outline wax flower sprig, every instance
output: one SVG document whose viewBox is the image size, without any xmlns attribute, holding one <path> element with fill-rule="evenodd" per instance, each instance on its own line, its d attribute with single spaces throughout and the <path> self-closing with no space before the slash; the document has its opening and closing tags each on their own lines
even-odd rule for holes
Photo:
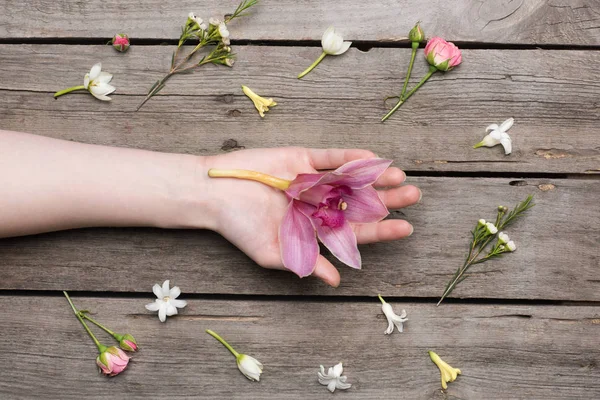
<svg viewBox="0 0 600 400">
<path fill-rule="evenodd" d="M 503 206 L 498 207 L 495 223 L 480 219 L 471 233 L 472 238 L 468 254 L 463 265 L 459 267 L 447 285 L 437 305 L 438 305 L 454 290 L 458 283 L 462 282 L 467 277 L 466 273 L 471 266 L 482 263 L 491 259 L 499 257 L 506 253 L 516 251 L 516 244 L 502 230 L 508 227 L 519 218 L 528 210 L 534 206 L 532 194 L 509 212 L 507 207 Z M 489 252 L 485 256 L 486 247 L 497 237 L 498 239 Z"/>
<path fill-rule="evenodd" d="M 251 7 L 257 4 L 259 0 L 243 0 L 232 14 L 227 15 L 223 20 L 216 18 L 210 18 L 208 24 L 193 13 L 189 14 L 186 22 L 183 26 L 177 47 L 173 53 L 169 72 L 162 78 L 156 81 L 136 111 L 140 109 L 146 102 L 164 88 L 165 84 L 173 75 L 192 72 L 194 68 L 207 64 L 224 65 L 232 68 L 234 61 L 234 56 L 231 52 L 230 41 L 230 35 L 227 24 L 236 18 L 247 15 L 246 11 Z M 182 47 L 189 40 L 195 40 L 199 41 L 186 55 L 179 54 Z M 202 49 L 213 46 L 204 56 L 199 59 L 193 60 L 194 56 Z"/>
<path fill-rule="evenodd" d="M 398 100 L 396 104 L 381 120 L 383 122 L 393 115 L 406 101 L 438 71 L 446 72 L 451 70 L 462 62 L 462 55 L 460 50 L 454 44 L 439 37 L 435 37 L 429 40 L 424 50 L 426 59 L 430 66 L 427 73 L 415 87 L 406 93 L 408 83 L 414 62 L 414 58 L 420 41 L 424 39 L 423 31 L 418 23 L 411 31 L 409 35 L 413 48 L 407 76 L 401 94 L 397 96 Z M 386 100 L 394 97 L 389 97 L 384 100 Z"/>
<path fill-rule="evenodd" d="M 78 310 L 75 306 L 67 292 L 63 292 L 77 318 L 98 348 L 99 354 L 96 359 L 96 363 L 102 372 L 108 376 L 114 376 L 124 371 L 128 365 L 130 358 L 123 350 L 130 351 L 137 351 L 138 347 L 137 343 L 133 336 L 129 334 L 119 334 L 112 331 L 93 319 L 87 315 L 90 312 L 86 310 Z M 83 319 L 91 322 L 112 336 L 115 340 L 119 342 L 121 349 L 115 346 L 106 346 L 98 340 Z"/>
<path fill-rule="evenodd" d="M 319 253 L 318 237 L 334 256 L 342 262 L 355 269 L 361 269 L 361 257 L 357 247 L 357 240 L 351 223 L 371 223 L 380 221 L 390 213 L 372 185 L 386 170 L 393 161 L 377 158 L 350 161 L 332 172 L 305 174 L 300 174 L 292 181 L 253 171 L 209 169 L 208 176 L 214 178 L 232 178 L 254 180 L 285 192 L 289 201 L 288 208 L 279 229 L 279 239 L 283 264 L 289 270 L 301 277 L 309 276 L 314 271 Z"/>
</svg>

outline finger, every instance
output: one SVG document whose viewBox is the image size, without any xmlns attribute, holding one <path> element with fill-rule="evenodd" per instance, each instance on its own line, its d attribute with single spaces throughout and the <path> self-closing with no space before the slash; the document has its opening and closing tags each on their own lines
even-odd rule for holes
<svg viewBox="0 0 600 400">
<path fill-rule="evenodd" d="M 354 160 L 375 157 L 375 154 L 371 151 L 359 149 L 307 149 L 311 164 L 316 170 L 335 169 L 348 162 Z"/>
<path fill-rule="evenodd" d="M 409 236 L 413 233 L 413 226 L 405 220 L 386 220 L 375 223 L 356 225 L 353 227 L 359 244 L 364 244 L 385 241 L 390 241 L 400 239 Z"/>
<path fill-rule="evenodd" d="M 389 167 L 377 180 L 374 184 L 375 187 L 382 187 L 397 186 L 404 182 L 406 178 L 405 173 L 401 169 L 394 167 Z"/>
<path fill-rule="evenodd" d="M 334 287 L 338 287 L 340 283 L 340 275 L 338 271 L 326 258 L 321 255 L 319 255 L 317 259 L 316 267 L 312 275 L 320 279 L 330 286 Z"/>
<path fill-rule="evenodd" d="M 415 186 L 411 185 L 407 185 L 391 189 L 378 191 L 378 193 L 384 204 L 391 209 L 397 209 L 413 205 L 419 202 L 421 198 L 421 191 Z"/>
</svg>

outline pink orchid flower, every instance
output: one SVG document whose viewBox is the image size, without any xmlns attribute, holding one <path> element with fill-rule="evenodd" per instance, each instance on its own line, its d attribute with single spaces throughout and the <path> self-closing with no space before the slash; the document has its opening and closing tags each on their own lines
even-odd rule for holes
<svg viewBox="0 0 600 400">
<path fill-rule="evenodd" d="M 378 222 L 387 216 L 389 212 L 372 185 L 391 164 L 391 160 L 374 158 L 349 162 L 332 172 L 313 174 L 301 174 L 296 177 L 285 192 L 291 198 L 288 209 L 280 227 L 279 238 L 283 263 L 285 267 L 301 277 L 309 276 L 314 270 L 319 252 L 317 237 L 331 252 L 335 257 L 352 268 L 361 269 L 361 257 L 357 247 L 357 241 L 351 223 L 367 223 Z"/>
<path fill-rule="evenodd" d="M 352 161 L 343 165 L 334 171 L 322 173 L 301 174 L 291 181 L 252 171 L 242 170 L 222 170 L 212 169 L 207 172 L 210 177 L 232 178 L 254 180 L 278 189 L 284 191 L 289 200 L 289 205 L 279 229 L 279 239 L 283 266 L 301 277 L 311 275 L 315 268 L 319 252 L 317 238 L 341 261 L 353 268 L 361 269 L 361 258 L 357 246 L 357 239 L 350 223 L 371 223 L 380 221 L 387 216 L 389 212 L 372 185 L 386 170 L 393 161 L 373 158 Z"/>
<path fill-rule="evenodd" d="M 124 371 L 128 364 L 130 357 L 126 355 L 124 351 L 114 346 L 110 346 L 112 347 L 105 348 L 96 359 L 97 364 L 105 375 L 111 376 L 115 376 Z"/>
</svg>

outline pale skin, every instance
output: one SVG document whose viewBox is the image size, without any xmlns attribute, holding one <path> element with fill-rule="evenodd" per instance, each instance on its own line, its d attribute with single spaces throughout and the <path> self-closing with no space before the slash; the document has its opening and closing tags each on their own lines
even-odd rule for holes
<svg viewBox="0 0 600 400">
<path fill-rule="evenodd" d="M 210 168 L 252 170 L 291 180 L 298 174 L 334 169 L 347 162 L 357 159 L 375 157 L 371 151 L 356 149 L 330 149 L 284 148 L 244 150 L 220 155 L 204 157 L 84 144 L 28 134 L 0 130 L 0 221 L 0 238 L 87 227 L 116 227 L 141 226 L 169 228 L 209 229 L 220 233 L 263 268 L 284 269 L 280 256 L 278 228 L 287 207 L 286 197 L 281 191 L 256 182 L 227 178 L 209 178 L 207 173 Z M 375 184 L 383 201 L 389 209 L 403 208 L 419 202 L 422 194 L 414 185 L 401 185 L 406 177 L 400 169 L 390 166 Z M 401 239 L 413 233 L 413 227 L 406 221 L 394 219 L 354 226 L 359 244 Z M 322 254 L 318 259 L 313 275 L 334 287 L 340 284 L 340 273 Z"/>
</svg>

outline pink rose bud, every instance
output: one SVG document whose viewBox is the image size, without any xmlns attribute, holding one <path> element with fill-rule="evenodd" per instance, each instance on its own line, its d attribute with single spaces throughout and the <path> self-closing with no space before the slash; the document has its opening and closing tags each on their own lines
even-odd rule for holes
<svg viewBox="0 0 600 400">
<path fill-rule="evenodd" d="M 112 42 L 112 44 L 115 49 L 120 52 L 124 52 L 128 50 L 130 43 L 128 36 L 125 34 L 117 34 L 113 37 Z"/>
<path fill-rule="evenodd" d="M 124 351 L 114 346 L 111 346 L 102 351 L 95 361 L 105 375 L 111 376 L 115 376 L 124 371 L 128 364 L 130 357 L 126 355 Z"/>
<path fill-rule="evenodd" d="M 411 42 L 420 42 L 424 40 L 425 38 L 424 32 L 420 26 L 420 22 L 416 22 L 418 23 L 410 30 L 409 34 L 409 38 Z"/>
<path fill-rule="evenodd" d="M 461 63 L 462 59 L 461 51 L 453 43 L 445 41 L 445 40 L 439 37 L 435 37 L 429 40 L 425 48 L 425 55 L 429 64 L 441 71 L 448 71 Z"/>
<path fill-rule="evenodd" d="M 122 335 L 119 339 L 120 348 L 126 351 L 137 351 L 138 348 L 137 343 L 135 339 L 132 335 L 128 334 L 124 334 L 126 335 Z"/>
</svg>

